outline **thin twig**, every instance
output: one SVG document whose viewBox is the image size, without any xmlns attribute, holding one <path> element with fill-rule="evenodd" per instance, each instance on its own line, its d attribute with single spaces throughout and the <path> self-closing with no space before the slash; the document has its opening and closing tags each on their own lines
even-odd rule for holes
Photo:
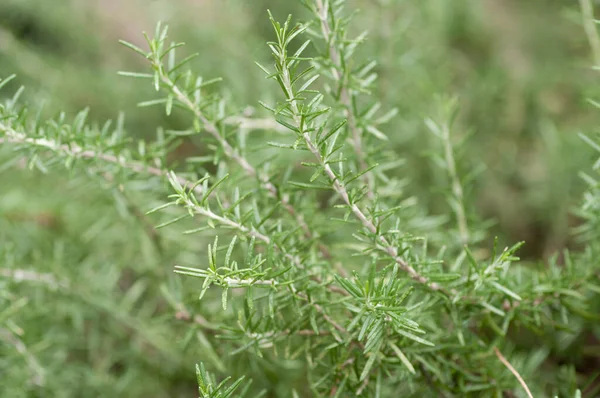
<svg viewBox="0 0 600 398">
<path fill-rule="evenodd" d="M 508 361 L 495 346 L 493 349 L 495 353 L 498 358 L 511 372 L 517 379 L 522 386 L 526 392 L 529 398 L 533 398 L 533 396 L 524 380 L 523 379 L 517 371 Z"/>
<path fill-rule="evenodd" d="M 108 163 L 116 164 L 122 167 L 138 173 L 146 172 L 155 176 L 164 177 L 168 174 L 166 171 L 157 167 L 149 166 L 140 162 L 128 162 L 121 157 L 92 150 L 83 148 L 75 144 L 60 144 L 54 141 L 41 138 L 36 138 L 28 137 L 24 134 L 16 131 L 7 125 L 0 123 L 0 131 L 5 132 L 5 137 L 0 137 L 0 144 L 6 143 L 19 144 L 27 144 L 42 147 L 56 152 L 60 152 L 77 158 L 86 159 L 99 159 Z M 177 177 L 178 182 L 184 186 L 187 184 L 192 185 L 187 180 L 182 177 Z M 195 193 L 202 194 L 202 186 L 195 186 Z"/>
<path fill-rule="evenodd" d="M 328 20 L 328 11 L 322 0 L 315 0 L 317 13 L 319 16 L 322 33 L 325 40 L 328 45 L 329 56 L 333 64 L 332 73 L 334 78 L 339 85 L 340 101 L 344 107 L 348 126 L 352 136 L 352 142 L 361 170 L 366 170 L 368 167 L 362 141 L 362 134 L 357 124 L 356 118 L 353 111 L 351 95 L 345 82 L 341 60 L 341 56 L 336 47 L 330 26 Z M 371 200 L 375 200 L 373 173 L 367 172 L 361 177 L 364 181 L 368 188 L 367 197 Z"/>
</svg>

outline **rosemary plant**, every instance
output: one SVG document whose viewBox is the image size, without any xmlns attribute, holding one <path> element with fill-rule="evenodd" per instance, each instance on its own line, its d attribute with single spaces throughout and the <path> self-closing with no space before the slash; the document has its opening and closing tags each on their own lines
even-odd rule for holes
<svg viewBox="0 0 600 398">
<path fill-rule="evenodd" d="M 27 368 L 22 391 L 50 391 L 57 397 L 66 378 L 46 374 L 44 363 L 52 360 L 45 344 L 67 344 L 52 328 L 61 324 L 70 325 L 89 357 L 74 355 L 69 377 L 89 377 L 91 385 L 111 386 L 94 393 L 121 396 L 184 394 L 195 381 L 182 382 L 169 377 L 182 369 L 195 370 L 200 397 L 317 396 L 329 397 L 462 396 L 580 396 L 586 378 L 574 369 L 586 354 L 577 348 L 590 331 L 597 334 L 600 285 L 597 252 L 599 194 L 597 177 L 587 176 L 590 187 L 580 212 L 587 221 L 581 235 L 585 248 L 575 254 L 565 250 L 543 263 L 519 262 L 520 241 L 505 247 L 488 232 L 489 223 L 471 209 L 470 185 L 483 168 L 463 158 L 462 141 L 454 134 L 458 100 L 443 98 L 424 123 L 431 130 L 429 156 L 442 175 L 437 191 L 448 199 L 447 216 L 432 215 L 418 199 L 407 194 L 399 160 L 390 141 L 397 109 L 388 109 L 370 93 L 377 78 L 377 62 L 359 57 L 366 34 L 354 35 L 345 1 L 308 0 L 304 3 L 312 18 L 306 22 L 278 21 L 272 16 L 271 64 L 257 64 L 279 96 L 259 102 L 267 115 L 259 118 L 222 94 L 220 79 L 205 79 L 187 67 L 197 54 L 178 58 L 183 43 L 170 42 L 167 27 L 159 24 L 144 48 L 122 41 L 148 64 L 145 70 L 119 73 L 154 87 L 157 96 L 139 104 L 187 117 L 188 127 L 176 131 L 159 128 L 154 141 L 128 140 L 123 119 L 99 125 L 88 121 L 85 110 L 69 121 L 65 113 L 46 121 L 20 102 L 21 89 L 0 107 L 0 144 L 11 153 L 7 165 L 27 178 L 20 168 L 68 170 L 73 191 L 67 197 L 74 214 L 83 213 L 94 189 L 107 216 L 96 219 L 84 214 L 77 223 L 90 226 L 73 247 L 56 241 L 43 269 L 27 268 L 37 250 L 20 241 L 2 246 L 0 332 L 3 378 L 17 377 L 13 365 Z M 101 269 L 108 291 L 102 291 L 84 274 L 57 270 L 64 259 L 79 258 L 70 267 L 90 264 Z M 40 336 L 30 336 L 27 327 L 44 318 L 45 303 L 57 302 L 54 326 Z M 109 349 L 135 348 L 115 358 L 102 355 L 105 319 L 120 336 Z M 172 159 L 180 142 L 192 139 L 200 145 L 198 156 Z M 99 250 L 99 241 L 121 248 L 123 259 Z M 91 307 L 100 315 L 86 319 L 76 305 Z M 76 364 L 89 361 L 93 370 L 77 371 Z M 2 91 L 10 90 L 11 76 L 0 83 Z M 132 242 L 117 241 L 114 237 L 126 235 Z M 600 149 L 593 139 L 586 138 L 594 148 Z"/>
</svg>

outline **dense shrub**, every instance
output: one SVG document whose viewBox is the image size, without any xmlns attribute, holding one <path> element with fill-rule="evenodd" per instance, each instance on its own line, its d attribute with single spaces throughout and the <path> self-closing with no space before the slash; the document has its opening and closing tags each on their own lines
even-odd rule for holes
<svg viewBox="0 0 600 398">
<path fill-rule="evenodd" d="M 220 59 L 219 45 L 236 42 L 236 27 L 206 41 L 210 50 L 190 55 L 188 46 L 170 41 L 168 28 L 160 23 L 143 44 L 133 37 L 121 43 L 134 54 L 115 86 L 97 96 L 101 112 L 90 109 L 71 115 L 69 89 L 58 89 L 48 112 L 16 85 L 14 75 L 0 81 L 6 99 L 0 107 L 0 169 L 3 187 L 0 203 L 0 342 L 2 396 L 188 396 L 199 386 L 200 397 L 255 396 L 570 396 L 596 395 L 599 274 L 598 262 L 599 198 L 597 172 L 582 144 L 600 151 L 595 137 L 560 135 L 560 121 L 571 117 L 587 127 L 583 106 L 572 111 L 556 95 L 594 95 L 587 72 L 570 76 L 568 94 L 522 84 L 531 66 L 522 50 L 501 42 L 499 54 L 523 65 L 501 70 L 487 46 L 474 17 L 483 3 L 426 1 L 417 5 L 382 1 L 355 15 L 345 1 L 310 0 L 302 8 L 288 4 L 306 23 L 269 16 L 270 28 L 257 27 L 246 43 L 259 43 L 263 34 L 270 40 L 252 70 L 249 53 L 238 54 L 236 62 Z M 69 57 L 67 47 L 85 38 L 42 40 L 44 27 L 62 20 L 49 17 L 32 23 L 33 9 L 10 2 L 0 7 L 18 14 L 0 20 L 10 34 L 9 45 L 28 39 L 52 48 L 51 57 Z M 121 112 L 114 122 L 100 121 L 109 107 L 144 95 L 130 123 Z M 451 15 L 443 27 L 414 32 L 407 21 L 436 19 L 440 11 Z M 582 0 L 585 32 L 600 57 L 590 3 Z M 374 45 L 355 27 L 382 16 Z M 497 139 L 464 129 L 470 124 L 508 135 Z M 103 52 L 89 45 L 80 62 L 104 60 Z M 210 72 L 223 68 L 226 80 L 194 72 L 204 63 Z M 82 81 L 107 74 L 90 68 L 81 75 L 74 74 Z M 531 97 L 549 95 L 547 110 Z M 532 237 L 533 248 L 520 241 L 519 237 Z M 497 90 L 481 82 L 493 82 L 507 91 Z M 460 94 L 476 76 L 464 99 Z M 48 117 L 63 105 L 67 111 Z M 446 55 L 462 59 L 454 65 Z M 578 228 L 569 236 L 570 222 Z"/>
</svg>

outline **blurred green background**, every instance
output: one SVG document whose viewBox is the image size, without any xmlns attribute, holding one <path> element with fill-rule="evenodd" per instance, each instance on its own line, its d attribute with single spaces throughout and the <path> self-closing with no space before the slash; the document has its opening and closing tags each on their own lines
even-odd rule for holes
<svg viewBox="0 0 600 398">
<path fill-rule="evenodd" d="M 589 169 L 594 155 L 577 136 L 578 132 L 594 132 L 600 124 L 600 114 L 586 100 L 600 97 L 600 90 L 576 1 L 568 0 L 357 0 L 348 2 L 348 9 L 359 8 L 351 29 L 357 34 L 368 29 L 368 38 L 357 56 L 377 60 L 379 78 L 372 93 L 386 108 L 397 107 L 400 113 L 385 130 L 399 156 L 408 160 L 397 174 L 410 179 L 406 194 L 416 195 L 432 214 L 449 213 L 443 196 L 434 194 L 445 178 L 443 172 L 435 167 L 425 153 L 436 143 L 422 121 L 438 113 L 438 95 L 457 95 L 461 110 L 453 132 L 456 139 L 467 138 L 459 153 L 463 173 L 482 163 L 485 168 L 467 193 L 471 212 L 495 221 L 491 231 L 505 242 L 527 241 L 520 256 L 534 260 L 543 259 L 562 248 L 575 246 L 570 229 L 579 223 L 570 210 L 579 203 L 584 186 L 577 172 Z M 178 128 L 190 122 L 183 114 L 167 118 L 161 109 L 138 109 L 135 103 L 152 97 L 152 88 L 117 75 L 117 70 L 142 70 L 144 61 L 118 43 L 120 38 L 143 46 L 142 31 L 152 31 L 158 19 L 170 24 L 170 38 L 188 43 L 179 54 L 201 53 L 192 66 L 207 78 L 222 76 L 225 94 L 240 108 L 250 105 L 261 115 L 257 100 L 268 101 L 276 96 L 274 84 L 263 84 L 263 75 L 253 61 L 270 62 L 265 42 L 273 38 L 266 12 L 268 7 L 280 20 L 292 12 L 296 20 L 303 20 L 307 13 L 298 0 L 60 0 L 1 0 L 0 5 L 0 77 L 16 73 L 18 77 L 2 95 L 12 94 L 20 84 L 27 86 L 22 98 L 48 116 L 64 110 L 69 116 L 88 106 L 92 120 L 102 123 L 124 111 L 126 129 L 133 137 L 153 139 L 157 127 Z M 71 254 L 84 260 L 99 242 L 76 233 L 83 224 L 104 228 L 97 220 L 73 216 L 85 210 L 86 186 L 79 184 L 74 188 L 64 178 L 48 183 L 43 176 L 1 167 L 0 176 L 0 239 L 48 243 L 48 247 L 18 244 L 17 251 L 57 256 L 52 260 L 59 264 L 62 253 L 56 242 L 68 242 Z M 179 358 L 167 363 L 152 357 L 118 387 L 108 376 L 91 376 L 85 383 L 91 397 L 107 388 L 126 388 L 132 396 L 153 391 L 159 396 L 176 396 L 181 385 L 193 386 L 193 372 L 188 365 L 199 359 L 195 352 L 188 351 L 189 361 Z M 171 271 L 137 246 L 120 247 L 118 242 L 103 242 L 121 248 L 100 261 L 122 263 L 143 261 L 146 268 L 163 267 L 151 277 L 158 279 Z M 96 340 L 82 339 L 87 355 L 103 348 L 115 350 L 129 341 L 126 336 L 102 343 L 103 334 Z M 111 366 L 71 351 L 72 356 L 99 369 L 125 366 L 138 357 L 111 359 Z M 58 183 L 75 190 L 82 203 L 76 204 L 46 194 Z M 163 375 L 144 386 L 130 387 L 137 376 L 159 373 Z M 167 332 L 159 338 L 148 334 L 145 339 L 158 347 L 171 337 Z M 181 146 L 181 155 L 197 154 L 202 148 Z M 101 205 L 112 213 L 112 199 Z M 146 356 L 147 347 L 139 346 L 138 356 Z M 111 302 L 93 304 L 99 308 L 110 308 Z M 26 223 L 34 219 L 36 227 Z"/>
</svg>

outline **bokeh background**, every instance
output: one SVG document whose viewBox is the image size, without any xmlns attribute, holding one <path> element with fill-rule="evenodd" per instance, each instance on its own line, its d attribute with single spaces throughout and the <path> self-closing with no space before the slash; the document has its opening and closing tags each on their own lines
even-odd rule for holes
<svg viewBox="0 0 600 398">
<path fill-rule="evenodd" d="M 577 2 L 570 0 L 349 0 L 349 9 L 358 8 L 352 28 L 356 34 L 368 29 L 368 41 L 360 47 L 361 56 L 377 60 L 378 79 L 373 93 L 387 108 L 398 107 L 399 114 L 385 130 L 398 154 L 408 161 L 397 173 L 408 179 L 407 194 L 417 196 L 432 214 L 448 213 L 444 197 L 430 193 L 444 176 L 426 155 L 434 140 L 423 120 L 438 114 L 438 96 L 457 96 L 461 111 L 452 133 L 465 139 L 460 155 L 465 167 L 484 165 L 468 193 L 473 207 L 468 210 L 494 222 L 490 232 L 506 242 L 527 241 L 520 255 L 529 260 L 541 260 L 566 247 L 578 248 L 571 231 L 580 222 L 571 210 L 578 204 L 585 185 L 577 173 L 590 169 L 594 155 L 576 133 L 593 133 L 600 125 L 600 114 L 586 99 L 600 97 L 600 89 Z M 142 31 L 152 31 L 158 19 L 170 24 L 170 38 L 188 43 L 182 53 L 201 53 L 192 66 L 207 78 L 223 76 L 222 88 L 235 104 L 255 107 L 259 117 L 258 100 L 274 99 L 276 86 L 263 83 L 263 75 L 253 61 L 269 62 L 268 48 L 263 44 L 272 38 L 266 9 L 282 20 L 290 13 L 300 21 L 307 13 L 299 1 L 283 0 L 1 0 L 0 5 L 0 77 L 16 73 L 17 79 L 2 95 L 12 95 L 19 85 L 27 87 L 20 98 L 50 117 L 62 111 L 71 116 L 88 106 L 91 120 L 102 123 L 124 111 L 126 131 L 134 137 L 152 139 L 158 126 L 176 129 L 189 123 L 183 114 L 167 118 L 160 109 L 140 109 L 135 104 L 151 97 L 152 88 L 117 75 L 117 70 L 141 70 L 145 62 L 117 42 L 120 38 L 143 46 Z M 116 248 L 97 263 L 136 264 L 135 270 L 161 268 L 143 242 L 125 244 L 97 231 L 109 228 L 94 216 L 85 217 L 85 200 L 80 204 L 48 194 L 62 181 L 79 198 L 98 198 L 93 188 L 83 184 L 67 185 L 66 175 L 50 181 L 45 176 L 18 170 L 10 165 L 0 168 L 0 242 L 15 242 L 13 250 L 31 257 L 49 257 L 58 265 L 66 252 L 80 256 L 81 263 L 96 246 Z M 102 349 L 116 352 L 131 341 L 126 330 L 122 335 L 99 332 L 77 340 L 79 349 L 66 352 L 36 346 L 34 337 L 29 338 L 42 363 L 68 363 L 50 384 L 48 396 L 97 396 L 127 390 L 130 397 L 154 391 L 150 396 L 184 396 L 194 387 L 193 370 L 188 367 L 201 355 L 191 348 L 185 350 L 187 357 L 161 349 L 172 336 L 157 326 L 157 330 L 147 331 L 146 342 L 121 358 L 103 358 Z M 103 310 L 121 300 L 99 292 L 92 322 L 104 322 Z M 11 376 L 17 386 L 19 372 L 10 367 L 26 365 L 4 364 L 2 378 Z M 81 386 L 80 394 L 62 391 L 59 386 L 68 379 Z M 128 330 L 138 327 L 124 309 L 121 320 Z M 201 147 L 181 145 L 181 156 L 195 154 Z M 56 328 L 55 345 L 70 339 L 61 328 Z M 114 198 L 107 197 L 104 204 L 107 214 L 114 212 Z M 109 287 L 114 276 L 110 268 L 103 274 Z M 85 330 L 87 320 L 69 320 Z M 38 321 L 51 315 L 39 307 Z M 151 296 L 150 279 L 142 292 Z M 148 355 L 147 343 L 160 354 Z M 163 269 L 152 277 L 159 278 L 171 269 Z M 201 352 L 210 359 L 210 349 L 203 347 Z M 54 325 L 39 333 L 53 333 Z M 137 226 L 129 226 L 134 237 Z"/>
</svg>

